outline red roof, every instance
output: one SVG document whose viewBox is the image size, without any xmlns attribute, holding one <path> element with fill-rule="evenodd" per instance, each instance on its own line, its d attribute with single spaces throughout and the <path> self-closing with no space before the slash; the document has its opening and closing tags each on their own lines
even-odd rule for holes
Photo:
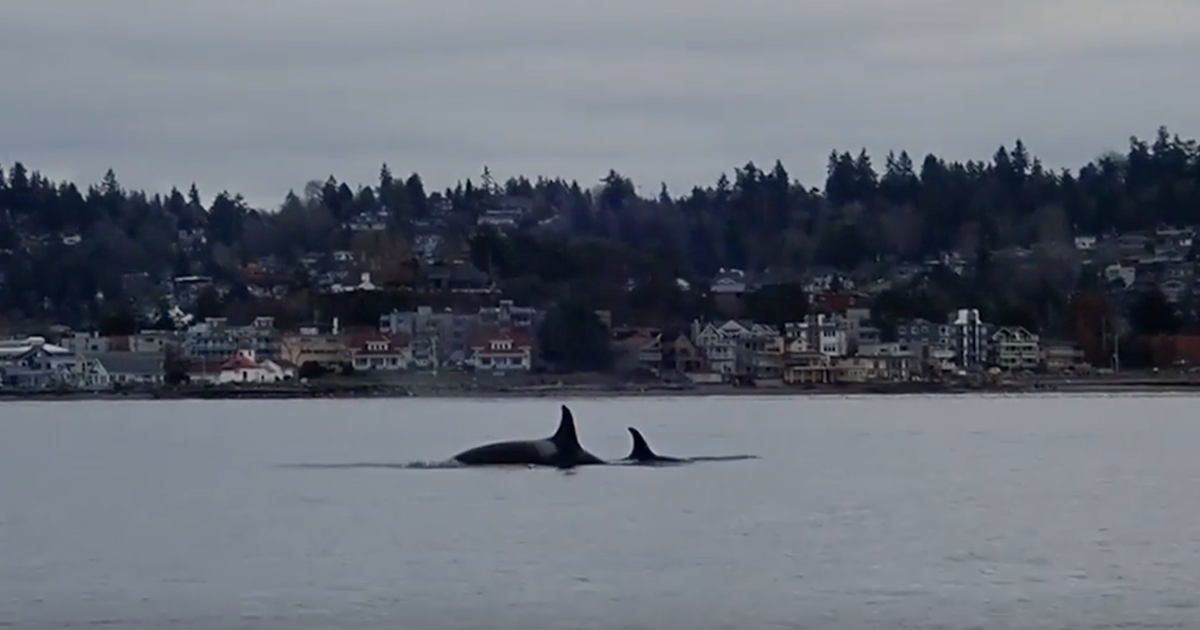
<svg viewBox="0 0 1200 630">
<path fill-rule="evenodd" d="M 261 367 L 258 362 L 242 353 L 238 352 L 231 357 L 220 364 L 221 370 L 230 370 L 255 369 Z"/>
<path fill-rule="evenodd" d="M 511 341 L 513 351 L 531 350 L 534 345 L 534 338 L 532 332 L 522 329 L 504 329 L 486 328 L 477 331 L 471 336 L 468 344 L 471 349 L 477 352 L 490 352 L 493 342 Z"/>
<path fill-rule="evenodd" d="M 346 346 L 356 354 L 393 354 L 408 346 L 410 342 L 409 336 L 403 333 L 388 334 L 373 330 L 356 330 L 351 333 Z M 383 351 L 377 350 L 368 350 L 369 346 L 381 342 L 386 343 L 388 350 Z"/>
</svg>

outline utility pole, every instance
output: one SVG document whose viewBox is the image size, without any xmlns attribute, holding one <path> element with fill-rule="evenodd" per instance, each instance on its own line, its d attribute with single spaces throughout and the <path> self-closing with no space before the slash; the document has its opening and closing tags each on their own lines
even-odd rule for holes
<svg viewBox="0 0 1200 630">
<path fill-rule="evenodd" d="M 1113 358 L 1114 372 L 1119 372 L 1120 368 L 1119 349 L 1119 335 L 1114 330 L 1114 345 Z"/>
<path fill-rule="evenodd" d="M 1111 334 L 1113 344 L 1113 348 L 1111 358 L 1111 363 L 1114 373 L 1120 371 L 1119 346 L 1119 332 L 1115 325 Z M 1102 347 L 1107 345 L 1105 342 L 1109 335 L 1108 325 L 1109 321 L 1106 316 L 1102 321 Z"/>
</svg>

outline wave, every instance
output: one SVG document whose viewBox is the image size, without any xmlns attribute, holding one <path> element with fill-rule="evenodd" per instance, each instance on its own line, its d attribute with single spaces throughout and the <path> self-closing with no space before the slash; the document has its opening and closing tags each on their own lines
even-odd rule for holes
<svg viewBox="0 0 1200 630">
<path fill-rule="evenodd" d="M 760 456 L 745 454 L 739 455 L 711 456 L 702 456 L 686 458 L 689 462 L 705 462 L 728 461 L 736 461 L 757 459 L 761 459 Z"/>
<path fill-rule="evenodd" d="M 374 463 L 370 462 L 350 463 L 304 463 L 279 465 L 283 468 L 314 469 L 454 469 L 467 467 L 465 465 L 454 460 L 447 460 L 443 461 L 418 461 L 402 463 Z"/>
<path fill-rule="evenodd" d="M 280 464 L 280 468 L 323 470 L 350 469 L 430 470 L 447 469 L 482 468 L 521 468 L 530 469 L 539 467 L 534 465 L 509 465 L 469 466 L 452 459 L 440 461 L 420 461 L 393 463 L 381 462 L 327 463 L 306 463 Z M 680 458 L 679 464 L 706 462 L 735 461 L 754 459 L 760 459 L 755 455 L 728 455 L 724 456 L 704 456 L 684 458 Z M 620 460 L 604 463 L 611 466 L 636 465 L 640 463 Z"/>
</svg>

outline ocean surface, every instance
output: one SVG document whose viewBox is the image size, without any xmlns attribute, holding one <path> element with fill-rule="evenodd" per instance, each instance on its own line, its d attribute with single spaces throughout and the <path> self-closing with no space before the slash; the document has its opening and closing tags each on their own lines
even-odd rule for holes
<svg viewBox="0 0 1200 630">
<path fill-rule="evenodd" d="M 638 426 L 658 453 L 680 456 L 754 454 L 762 459 L 648 468 L 412 470 L 388 465 L 444 459 L 465 448 L 498 439 L 548 436 L 557 426 L 560 400 L 431 400 L 98 402 L 0 403 L 0 628 L 306 629 L 365 628 L 497 630 L 666 629 L 1037 629 L 1200 628 L 1200 426 L 1196 398 L 1180 396 L 948 397 L 569 399 L 584 446 L 603 458 L 623 458 L 631 445 L 625 426 Z"/>
</svg>

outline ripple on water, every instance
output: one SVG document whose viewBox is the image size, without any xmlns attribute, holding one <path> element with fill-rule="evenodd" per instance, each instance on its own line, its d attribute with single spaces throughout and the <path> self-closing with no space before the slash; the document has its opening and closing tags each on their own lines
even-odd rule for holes
<svg viewBox="0 0 1200 630">
<path fill-rule="evenodd" d="M 655 428 L 655 443 L 668 453 L 757 453 L 762 459 L 742 465 L 698 465 L 666 470 L 636 467 L 587 469 L 571 475 L 474 470 L 469 474 L 390 474 L 461 466 L 427 460 L 501 424 L 513 435 L 538 435 L 558 412 L 558 401 L 489 403 L 417 400 L 394 401 L 46 404 L 5 407 L 0 425 L 0 627 L 36 628 L 64 626 L 281 629 L 411 627 L 698 628 L 1018 628 L 1030 630 L 1173 627 L 1195 630 L 1200 589 L 1200 526 L 1191 509 L 1200 472 L 1200 424 L 1190 421 L 1196 398 L 964 398 L 777 399 L 571 402 L 585 442 L 596 454 L 627 454 L 629 419 Z"/>
</svg>

